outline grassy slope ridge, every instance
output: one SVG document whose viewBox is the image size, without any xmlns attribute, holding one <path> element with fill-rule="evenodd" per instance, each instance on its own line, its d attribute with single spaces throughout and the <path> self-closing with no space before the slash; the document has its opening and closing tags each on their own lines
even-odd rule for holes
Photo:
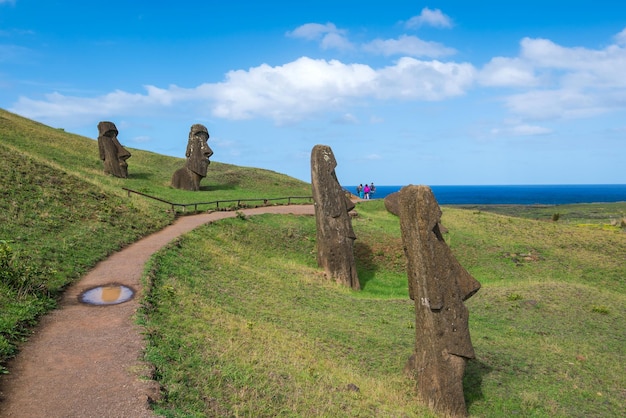
<svg viewBox="0 0 626 418">
<path fill-rule="evenodd" d="M 266 215 L 245 220 L 232 219 L 195 230 L 153 258 L 148 283 L 150 290 L 143 320 L 150 340 L 147 357 L 155 366 L 166 396 L 157 411 L 168 416 L 427 416 L 427 412 L 414 401 L 413 383 L 401 372 L 414 343 L 414 309 L 408 297 L 398 219 L 385 211 L 381 200 L 358 204 L 359 217 L 355 218 L 357 264 L 363 289 L 356 293 L 327 282 L 315 265 L 315 219 Z M 470 311 L 470 328 L 477 359 L 469 363 L 463 384 L 471 416 L 618 417 L 624 411 L 626 382 L 623 370 L 626 322 L 626 235 L 623 230 L 592 228 L 444 207 L 443 223 L 450 231 L 445 237 L 459 260 L 484 286 L 467 304 Z"/>
<path fill-rule="evenodd" d="M 190 192 L 173 189 L 169 186 L 171 174 L 184 164 L 184 160 L 130 148 L 129 179 L 121 179 L 104 175 L 96 140 L 74 135 L 0 110 L 0 159 L 3 163 L 0 173 L 0 371 L 5 360 L 16 352 L 16 344 L 24 338 L 40 316 L 55 306 L 55 300 L 65 287 L 110 253 L 170 223 L 172 216 L 167 205 L 134 195 L 130 199 L 121 188 L 126 187 L 179 203 L 229 199 L 233 198 L 299 196 L 311 194 L 307 183 L 270 171 L 239 167 L 215 162 L 210 165 L 208 175 L 200 192 Z M 181 133 L 181 147 L 186 147 L 186 133 Z M 259 197 L 259 189 L 267 195 Z M 123 130 L 119 136 L 123 143 Z"/>
<path fill-rule="evenodd" d="M 311 192 L 308 183 L 268 170 L 236 166 L 215 161 L 219 156 L 213 156 L 206 178 L 202 180 L 200 192 L 190 192 L 171 188 L 170 183 L 173 172 L 184 165 L 184 159 L 171 157 L 131 148 L 125 143 L 123 130 L 119 135 L 119 140 L 132 155 L 128 162 L 129 179 L 122 179 L 103 175 L 97 147 L 97 130 L 94 125 L 94 138 L 91 139 L 67 133 L 59 129 L 54 129 L 7 112 L 0 109 L 0 136 L 3 144 L 47 165 L 76 176 L 101 188 L 119 195 L 126 195 L 120 188 L 125 187 L 178 203 L 188 203 L 215 200 L 227 200 L 233 198 L 247 198 L 297 196 L 309 196 Z M 181 151 L 186 149 L 188 132 L 181 132 L 180 136 L 171 140 L 179 144 Z"/>
</svg>

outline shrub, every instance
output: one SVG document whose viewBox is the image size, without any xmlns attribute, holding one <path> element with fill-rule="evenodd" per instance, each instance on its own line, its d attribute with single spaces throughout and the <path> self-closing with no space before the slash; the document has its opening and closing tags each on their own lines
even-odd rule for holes
<svg viewBox="0 0 626 418">
<path fill-rule="evenodd" d="M 592 308 L 592 312 L 597 313 L 599 313 L 605 315 L 609 314 L 610 312 L 609 308 L 603 305 L 594 305 Z"/>
<path fill-rule="evenodd" d="M 507 300 L 510 301 L 517 301 L 523 299 L 523 296 L 517 293 L 512 293 L 507 295 Z"/>
</svg>

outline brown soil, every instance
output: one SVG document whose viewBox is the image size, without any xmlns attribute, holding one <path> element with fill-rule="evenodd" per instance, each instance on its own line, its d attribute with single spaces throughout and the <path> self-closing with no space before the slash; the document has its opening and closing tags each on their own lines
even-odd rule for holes
<svg viewBox="0 0 626 418">
<path fill-rule="evenodd" d="M 233 212 L 215 212 L 181 217 L 175 223 L 156 233 L 147 237 L 116 253 L 100 263 L 82 279 L 68 289 L 56 310 L 43 318 L 29 341 L 22 346 L 19 355 L 8 364 L 10 374 L 0 377 L 0 417 L 130 417 L 135 418 L 155 416 L 150 407 L 150 401 L 157 398 L 159 393 L 158 384 L 150 379 L 150 367 L 141 360 L 144 347 L 141 327 L 136 324 L 134 316 L 139 306 L 142 291 L 140 281 L 145 264 L 151 255 L 176 237 L 206 223 L 237 215 Z M 112 283 L 127 286 L 135 290 L 134 298 L 121 304 L 102 306 L 87 305 L 79 301 L 80 294 L 90 288 Z M 290 205 L 241 210 L 247 215 L 270 213 L 313 215 L 313 205 Z"/>
</svg>

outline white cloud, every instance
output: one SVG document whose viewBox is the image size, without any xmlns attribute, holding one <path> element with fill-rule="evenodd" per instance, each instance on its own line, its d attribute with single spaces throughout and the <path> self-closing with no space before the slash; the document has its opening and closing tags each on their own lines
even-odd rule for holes
<svg viewBox="0 0 626 418">
<path fill-rule="evenodd" d="M 496 57 L 483 67 L 478 78 L 481 85 L 498 87 L 531 88 L 504 98 L 505 107 L 514 115 L 533 120 L 586 118 L 613 111 L 626 111 L 626 78 L 623 74 L 626 67 L 626 47 L 614 44 L 602 49 L 591 49 L 580 47 L 564 47 L 546 39 L 523 38 L 520 43 L 521 48 L 519 56 L 514 58 Z M 614 38 L 618 41 L 626 36 L 626 32 L 622 31 Z"/>
<path fill-rule="evenodd" d="M 72 96 L 65 96 L 57 92 L 46 95 L 44 100 L 35 100 L 25 97 L 20 97 L 17 103 L 9 110 L 16 113 L 32 118 L 71 120 L 79 120 L 86 117 L 96 118 L 122 114 L 141 114 L 157 107 L 169 106 L 173 102 L 171 92 L 177 90 L 173 86 L 170 91 L 146 85 L 147 95 L 129 93 L 119 90 L 102 96 L 89 98 Z"/>
<path fill-rule="evenodd" d="M 451 28 L 453 25 L 452 20 L 448 16 L 444 14 L 438 9 L 430 9 L 426 7 L 421 11 L 420 15 L 410 18 L 406 23 L 406 28 L 417 28 L 423 26 L 430 26 L 444 28 Z"/>
<path fill-rule="evenodd" d="M 404 56 L 393 65 L 377 69 L 364 64 L 346 64 L 336 60 L 315 60 L 305 56 L 289 63 L 274 67 L 264 64 L 250 69 L 227 72 L 224 82 L 203 84 L 193 88 L 183 88 L 173 85 L 166 89 L 145 85 L 146 94 L 117 91 L 98 97 L 89 98 L 63 95 L 55 93 L 46 96 L 44 101 L 21 97 L 10 111 L 35 119 L 79 119 L 88 115 L 92 117 L 108 117 L 115 114 L 146 114 L 176 105 L 183 106 L 192 102 L 199 113 L 209 108 L 215 117 L 234 120 L 257 118 L 269 118 L 280 124 L 300 120 L 313 114 L 333 110 L 339 111 L 353 100 L 396 100 L 439 100 L 463 94 L 472 85 L 475 75 L 475 68 L 469 64 L 445 63 L 437 61 L 422 61 Z"/>
<path fill-rule="evenodd" d="M 336 107 L 349 98 L 368 95 L 377 73 L 367 65 L 357 64 L 345 64 L 337 60 L 325 61 L 303 57 L 282 66 L 272 67 L 265 64 L 246 71 L 241 70 L 229 72 L 226 76 L 226 81 L 212 86 L 213 94 L 217 102 L 214 112 L 216 116 L 229 119 L 245 119 L 257 116 L 268 117 L 280 122 L 299 119 L 311 113 Z"/>
<path fill-rule="evenodd" d="M 496 128 L 491 131 L 492 134 L 498 136 L 533 136 L 548 135 L 554 132 L 551 129 L 539 126 L 526 124 L 521 124 L 517 125 L 503 128 Z"/>
<path fill-rule="evenodd" d="M 347 50 L 355 48 L 348 39 L 342 35 L 338 33 L 327 33 L 322 39 L 320 43 L 321 48 L 325 50 L 332 49 L 343 50 Z"/>
<path fill-rule="evenodd" d="M 332 33 L 338 31 L 335 25 L 331 23 L 328 23 L 324 25 L 316 23 L 309 23 L 300 26 L 291 32 L 287 32 L 287 35 L 292 37 L 299 38 L 303 38 L 309 40 L 315 40 L 319 39 L 328 33 Z"/>
<path fill-rule="evenodd" d="M 225 82 L 209 86 L 217 103 L 214 109 L 215 116 L 230 119 L 245 119 L 255 117 L 268 117 L 278 122 L 301 119 L 313 113 L 339 108 L 351 100 L 358 98 L 439 100 L 449 96 L 462 94 L 471 84 L 475 72 L 470 64 L 447 64 L 436 61 L 431 62 L 421 61 L 411 58 L 402 58 L 397 64 L 377 70 L 362 64 L 345 64 L 336 60 L 316 60 L 304 57 L 290 63 L 275 67 L 264 65 L 245 71 L 241 70 L 228 73 Z"/>
<path fill-rule="evenodd" d="M 345 35 L 347 31 L 339 29 L 332 23 L 328 23 L 324 25 L 317 23 L 309 23 L 300 26 L 291 32 L 287 32 L 287 36 L 309 40 L 319 41 L 322 49 L 336 49 L 343 50 L 352 49 L 353 45 L 348 40 Z"/>
<path fill-rule="evenodd" d="M 542 91 L 536 90 L 510 96 L 505 100 L 506 107 L 513 113 L 537 120 L 557 119 L 564 118 L 580 118 L 594 116 L 611 110 L 605 101 L 605 95 L 589 94 L 574 90 L 559 89 L 557 90 L 548 90 Z M 622 107 L 626 104 L 624 100 Z"/>
<path fill-rule="evenodd" d="M 592 50 L 580 47 L 566 48 L 544 39 L 536 39 L 524 38 L 521 43 L 522 49 L 520 57 L 536 67 L 563 72 L 560 82 L 569 84 L 573 87 L 583 87 L 591 85 L 595 87 L 626 87 L 626 80 L 623 69 L 626 68 L 626 49 L 613 44 L 603 50 Z"/>
<path fill-rule="evenodd" d="M 395 55 L 407 55 L 415 57 L 427 57 L 436 58 L 455 54 L 456 50 L 437 42 L 426 41 L 414 36 L 402 35 L 396 39 L 377 39 L 363 44 L 361 48 L 366 51 L 372 53 L 386 56 Z M 309 23 L 299 27 L 292 31 L 285 34 L 290 37 L 299 38 L 314 41 L 319 41 L 320 47 L 325 50 L 335 49 L 340 50 L 346 50 L 355 49 L 355 45 L 347 39 L 347 31 L 339 29 L 332 23 L 321 24 L 317 23 Z"/>
<path fill-rule="evenodd" d="M 377 39 L 368 43 L 363 45 L 363 50 L 373 53 L 380 54 L 385 56 L 394 55 L 406 55 L 416 57 L 430 57 L 435 58 L 455 54 L 456 50 L 446 47 L 440 43 L 425 41 L 413 36 L 402 35 L 397 39 L 386 39 L 388 40 Z"/>
<path fill-rule="evenodd" d="M 537 85 L 538 81 L 535 75 L 533 66 L 528 62 L 515 58 L 496 57 L 482 68 L 479 75 L 479 80 L 482 85 L 489 86 L 524 87 Z"/>
<path fill-rule="evenodd" d="M 402 57 L 395 65 L 386 67 L 378 71 L 376 93 L 377 97 L 388 99 L 397 98 L 417 100 L 439 100 L 464 94 L 473 83 L 476 76 L 475 68 L 469 63 L 446 63 L 438 61 L 422 61 L 408 57 Z"/>
</svg>

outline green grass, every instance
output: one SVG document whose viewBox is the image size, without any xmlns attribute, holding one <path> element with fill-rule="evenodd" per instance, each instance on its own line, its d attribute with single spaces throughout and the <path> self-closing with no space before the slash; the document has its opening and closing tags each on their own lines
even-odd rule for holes
<svg viewBox="0 0 626 418">
<path fill-rule="evenodd" d="M 39 317 L 53 308 L 65 288 L 110 254 L 148 234 L 164 227 L 174 219 L 169 205 L 134 195 L 128 196 L 125 187 L 178 203 L 204 202 L 237 198 L 299 196 L 311 195 L 309 185 L 298 180 L 266 170 L 243 168 L 217 162 L 212 164 L 199 192 L 189 192 L 171 188 L 169 184 L 173 172 L 184 164 L 184 160 L 129 148 L 133 156 L 129 160 L 129 179 L 121 179 L 104 175 L 96 140 L 75 135 L 28 120 L 0 109 L 0 159 L 3 163 L 0 176 L 0 293 L 0 373 L 5 372 L 4 363 L 17 352 L 18 344 L 28 336 Z"/>
<path fill-rule="evenodd" d="M 145 326 L 151 342 L 146 357 L 156 365 L 157 377 L 166 388 L 167 400 L 159 411 L 171 416 L 242 415 L 269 416 L 378 416 L 399 411 L 421 411 L 412 399 L 412 385 L 401 372 L 411 348 L 411 328 L 412 306 L 411 301 L 380 298 L 367 285 L 357 298 L 350 290 L 325 281 L 315 264 L 315 222 L 309 217 L 263 215 L 246 220 L 232 219 L 203 227 L 173 244 L 171 250 L 160 253 L 151 264 L 149 303 L 146 309 Z M 394 398 L 402 408 L 388 404 Z M 348 389 L 351 384 L 359 388 L 358 393 Z"/>
<path fill-rule="evenodd" d="M 427 412 L 415 402 L 412 382 L 402 370 L 415 342 L 414 304 L 408 299 L 398 219 L 385 211 L 381 201 L 358 204 L 359 215 L 353 222 L 357 237 L 357 266 L 364 289 L 357 293 L 326 281 L 315 264 L 315 219 L 266 215 L 245 220 L 233 219 L 206 226 L 185 236 L 153 259 L 148 276 L 149 295 L 142 318 L 149 341 L 147 359 L 154 364 L 165 395 L 156 410 L 167 416 L 427 416 Z M 626 326 L 625 265 L 626 239 L 624 232 L 592 229 L 445 207 L 443 223 L 451 231 L 445 236 L 458 259 L 484 286 L 468 303 L 471 333 L 478 358 L 468 363 L 464 384 L 469 411 L 472 416 L 619 416 L 623 410 L 626 381 L 622 369 Z M 348 389 L 351 383 L 360 389 L 357 393 Z"/>
<path fill-rule="evenodd" d="M 516 217 L 546 221 L 556 220 L 561 223 L 584 226 L 604 226 L 608 229 L 615 229 L 626 227 L 626 202 L 618 202 L 610 204 L 596 203 L 553 205 L 460 205 L 456 207 L 476 211 L 482 211 L 501 214 Z"/>
<path fill-rule="evenodd" d="M 626 285 L 626 264 L 623 259 L 626 252 L 623 229 L 609 230 L 586 228 L 555 222 L 532 221 L 525 219 L 459 209 L 457 216 L 443 221 L 444 225 L 450 229 L 450 242 L 459 254 L 459 258 L 472 274 L 481 277 L 481 281 L 496 284 L 503 280 L 513 280 L 517 283 L 530 280 L 554 280 L 570 283 L 579 283 L 624 292 Z M 510 238 L 511 233 L 516 233 L 515 239 Z"/>
</svg>

